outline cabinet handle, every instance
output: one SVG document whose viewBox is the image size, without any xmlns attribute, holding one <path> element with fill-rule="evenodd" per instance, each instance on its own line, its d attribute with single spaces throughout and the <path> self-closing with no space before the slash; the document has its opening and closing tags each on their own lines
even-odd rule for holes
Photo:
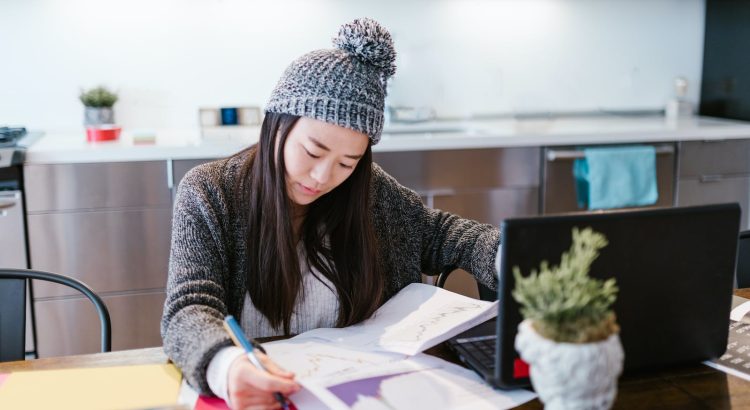
<svg viewBox="0 0 750 410">
<path fill-rule="evenodd" d="M 167 159 L 167 185 L 168 189 L 172 190 L 174 188 L 173 171 L 173 161 L 170 157 L 170 159 Z"/>
<path fill-rule="evenodd" d="M 724 178 L 724 176 L 717 174 L 713 175 L 700 175 L 699 179 L 701 183 L 705 183 L 718 182 L 722 181 Z"/>
<path fill-rule="evenodd" d="M 0 209 L 7 209 L 12 207 L 16 205 L 19 201 L 20 197 L 20 193 L 16 191 L 11 192 L 0 192 Z"/>
<path fill-rule="evenodd" d="M 0 201 L 0 209 L 4 209 L 11 208 L 16 205 L 16 202 L 14 201 Z"/>
<path fill-rule="evenodd" d="M 441 196 L 451 196 L 456 195 L 456 191 L 453 189 L 448 188 L 444 188 L 442 189 L 435 189 L 423 191 L 418 192 L 422 196 L 436 197 Z"/>
<path fill-rule="evenodd" d="M 583 150 L 556 150 L 552 149 L 547 151 L 546 157 L 547 161 L 551 162 L 557 160 L 562 160 L 577 159 L 584 158 L 585 154 Z M 655 151 L 657 155 L 674 154 L 674 146 L 670 144 L 665 144 L 656 146 L 655 147 Z"/>
</svg>

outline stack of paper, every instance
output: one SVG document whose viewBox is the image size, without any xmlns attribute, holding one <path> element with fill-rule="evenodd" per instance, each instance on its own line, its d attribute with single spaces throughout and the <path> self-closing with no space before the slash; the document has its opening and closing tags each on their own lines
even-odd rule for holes
<svg viewBox="0 0 750 410">
<path fill-rule="evenodd" d="M 421 408 L 439 409 L 497 409 L 514 407 L 534 398 L 534 394 L 525 390 L 497 391 L 488 386 L 472 371 L 421 352 L 497 315 L 497 303 L 476 300 L 431 285 L 410 284 L 381 307 L 371 318 L 357 325 L 346 328 L 312 330 L 291 339 L 264 344 L 268 354 L 277 364 L 295 373 L 296 379 L 304 388 L 289 399 L 299 410 L 336 409 L 386 409 L 391 410 Z M 180 402 L 207 409 L 205 399 L 200 398 L 185 385 Z"/>
</svg>

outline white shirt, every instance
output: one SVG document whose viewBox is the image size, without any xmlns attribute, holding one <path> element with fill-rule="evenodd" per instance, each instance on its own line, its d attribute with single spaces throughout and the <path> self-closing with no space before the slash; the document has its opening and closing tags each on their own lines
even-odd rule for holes
<svg viewBox="0 0 750 410">
<path fill-rule="evenodd" d="M 290 321 L 290 330 L 294 335 L 313 329 L 327 327 L 334 327 L 337 321 L 339 305 L 338 298 L 333 285 L 315 269 L 308 266 L 303 246 L 299 245 L 297 250 L 302 274 L 302 287 Z M 207 381 L 213 393 L 228 402 L 227 382 L 229 369 L 233 361 L 244 353 L 243 349 L 233 346 L 220 349 L 209 363 L 207 370 Z M 255 308 L 249 295 L 245 295 L 240 324 L 245 334 L 254 338 L 283 335 L 283 330 L 271 326 L 267 318 Z"/>
</svg>

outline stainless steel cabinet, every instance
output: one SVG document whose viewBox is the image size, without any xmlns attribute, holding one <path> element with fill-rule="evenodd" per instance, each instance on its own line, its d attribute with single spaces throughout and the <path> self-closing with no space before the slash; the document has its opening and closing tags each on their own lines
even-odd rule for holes
<svg viewBox="0 0 750 410">
<path fill-rule="evenodd" d="M 171 161 L 172 171 L 172 179 L 171 183 L 173 187 L 173 200 L 177 190 L 179 184 L 187 172 L 193 168 L 199 165 L 216 160 L 217 159 L 206 158 L 202 159 L 195 159 L 175 160 Z"/>
<path fill-rule="evenodd" d="M 732 140 L 693 141 L 680 143 L 680 178 L 697 178 L 709 176 L 722 175 L 750 174 L 750 140 L 746 139 Z"/>
<path fill-rule="evenodd" d="M 421 195 L 426 205 L 485 223 L 497 226 L 502 220 L 510 217 L 536 215 L 539 211 L 539 148 L 509 148 L 375 153 L 374 160 L 387 172 L 396 178 L 401 184 L 413 189 Z M 464 270 L 453 271 L 445 288 L 476 298 L 478 294 L 474 278 Z"/>
<path fill-rule="evenodd" d="M 38 349 L 40 357 L 46 357 L 97 352 L 100 348 L 100 334 L 99 319 L 91 302 L 86 299 L 76 298 L 54 299 L 41 298 L 35 302 L 38 325 L 39 348 Z M 112 295 L 102 297 L 110 312 L 112 324 L 112 350 L 119 350 L 160 346 L 161 342 L 159 326 L 165 295 L 163 291 L 155 291 L 132 294 Z"/>
<path fill-rule="evenodd" d="M 537 215 L 538 201 L 538 189 L 534 187 L 527 187 L 523 188 L 499 188 L 473 192 L 460 192 L 449 195 L 437 195 L 433 197 L 432 202 L 433 207 L 451 212 L 463 217 L 498 226 L 505 219 L 512 217 Z"/>
<path fill-rule="evenodd" d="M 27 212 L 31 213 L 73 210 L 137 207 L 151 207 L 170 206 L 171 198 L 168 182 L 168 174 L 167 161 L 140 162 L 28 165 L 24 166 L 25 191 L 27 202 Z"/>
<path fill-rule="evenodd" d="M 6 238 L 16 239 L 15 241 L 11 240 L 5 241 L 3 247 L 0 247 L 0 266 L 7 268 L 24 268 L 27 266 L 26 253 L 26 244 L 23 239 L 25 239 L 23 205 L 23 197 L 21 191 L 0 191 L 0 232 Z"/>
<path fill-rule="evenodd" d="M 172 203 L 167 160 L 121 163 L 26 165 L 23 172 L 26 180 L 28 229 L 32 268 L 65 274 L 82 280 L 91 286 L 106 302 L 113 320 L 113 349 L 158 346 L 161 342 L 158 331 L 158 323 L 161 313 L 167 274 Z M 42 356 L 48 355 L 90 353 L 98 351 L 99 322 L 94 315 L 87 319 L 87 309 L 93 310 L 88 301 L 65 288 L 35 281 L 38 330 L 38 350 Z"/>
<path fill-rule="evenodd" d="M 750 229 L 750 221 L 747 214 L 750 210 L 750 140 L 726 140 L 722 141 L 701 141 L 681 142 L 680 147 L 680 164 L 679 179 L 677 191 L 677 204 L 682 206 L 729 202 L 738 202 L 742 209 L 741 230 Z"/>
<path fill-rule="evenodd" d="M 120 292 L 141 289 L 165 288 L 170 241 L 171 211 L 170 207 L 150 208 L 38 214 L 28 215 L 29 235 L 32 241 L 31 256 L 33 268 L 72 275 L 88 284 L 98 292 Z M 38 281 L 35 285 L 35 296 L 42 297 L 73 295 L 79 294 L 74 289 Z"/>
</svg>

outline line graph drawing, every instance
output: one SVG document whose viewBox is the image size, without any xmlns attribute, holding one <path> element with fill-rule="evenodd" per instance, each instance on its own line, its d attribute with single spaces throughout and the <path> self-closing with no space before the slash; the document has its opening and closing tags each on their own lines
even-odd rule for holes
<svg viewBox="0 0 750 410">
<path fill-rule="evenodd" d="M 264 346 L 277 363 L 288 370 L 293 371 L 299 380 L 309 380 L 334 374 L 350 371 L 359 368 L 403 360 L 407 356 L 399 354 L 387 354 L 353 350 L 318 342 L 294 342 L 282 341 L 268 344 Z"/>
<path fill-rule="evenodd" d="M 389 338 L 388 343 L 399 343 L 420 342 L 434 335 L 441 330 L 435 328 L 444 322 L 457 323 L 462 323 L 467 319 L 465 313 L 473 313 L 485 307 L 476 303 L 468 303 L 466 304 L 447 306 L 443 306 L 438 309 L 432 309 L 428 312 L 421 312 L 421 317 L 413 323 L 402 323 L 390 329 L 386 334 Z"/>
<path fill-rule="evenodd" d="M 373 365 L 381 363 L 381 361 L 350 357 L 341 357 L 341 355 L 323 354 L 310 354 L 305 357 L 305 362 L 300 366 L 306 370 L 295 374 L 300 378 L 308 379 L 313 377 L 330 373 L 332 368 L 336 367 L 336 371 L 347 371 L 359 366 L 366 365 Z"/>
</svg>

